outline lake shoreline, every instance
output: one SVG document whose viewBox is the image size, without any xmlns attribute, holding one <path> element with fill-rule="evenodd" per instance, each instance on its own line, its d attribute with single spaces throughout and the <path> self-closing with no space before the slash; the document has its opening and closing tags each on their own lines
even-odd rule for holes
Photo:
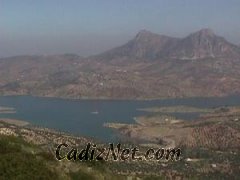
<svg viewBox="0 0 240 180">
<path fill-rule="evenodd" d="M 198 117 L 200 112 L 209 112 L 205 109 L 221 106 L 233 106 L 240 105 L 240 97 L 219 98 L 207 99 L 203 98 L 193 99 L 175 99 L 147 101 L 134 101 L 129 100 L 125 101 L 111 100 L 64 100 L 66 99 L 26 96 L 0 96 L 0 106 L 11 107 L 15 108 L 16 113 L 10 114 L 0 114 L 0 118 L 25 120 L 31 124 L 38 127 L 46 127 L 77 135 L 96 138 L 103 141 L 108 142 L 114 141 L 115 139 L 119 139 L 118 134 L 114 129 L 104 127 L 104 123 L 108 123 L 137 124 L 134 119 L 134 117 L 140 117 L 147 116 L 151 117 L 153 113 L 162 114 L 167 114 L 175 117 L 178 119 L 189 120 L 193 119 L 194 121 Z M 150 110 L 150 112 L 140 111 L 138 109 L 148 109 L 156 106 L 153 112 Z M 189 109 L 187 107 L 195 107 Z M 199 113 L 191 113 L 196 111 Z"/>
<path fill-rule="evenodd" d="M 8 95 L 0 94 L 0 97 L 24 97 L 28 96 L 29 97 L 44 98 L 55 99 L 70 100 L 74 101 L 75 100 L 87 100 L 96 101 L 100 100 L 109 101 L 152 101 L 171 100 L 177 100 L 190 99 L 209 98 L 221 98 L 236 97 L 234 96 L 239 97 L 240 95 L 240 94 L 235 94 L 224 96 L 182 96 L 170 97 L 152 98 L 121 98 L 101 97 L 97 98 L 91 97 L 86 97 L 76 98 L 72 97 L 56 96 L 48 96 L 40 95 L 22 94 L 13 94 Z"/>
</svg>

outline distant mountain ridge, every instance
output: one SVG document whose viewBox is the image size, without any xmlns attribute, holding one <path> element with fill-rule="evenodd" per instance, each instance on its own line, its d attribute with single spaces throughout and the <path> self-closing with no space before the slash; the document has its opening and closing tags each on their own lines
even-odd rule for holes
<svg viewBox="0 0 240 180">
<path fill-rule="evenodd" d="M 135 37 L 127 43 L 121 46 L 108 51 L 100 55 L 100 59 L 110 59 L 122 57 L 126 57 L 140 59 L 147 59 L 154 60 L 163 58 L 180 59 L 187 59 L 191 60 L 198 59 L 210 58 L 229 57 L 240 57 L 240 48 L 236 45 L 229 42 L 222 37 L 215 35 L 211 29 L 203 29 L 191 34 L 184 38 L 178 38 L 155 34 L 145 30 L 140 31 Z"/>
<path fill-rule="evenodd" d="M 46 56 L 18 56 L 0 59 L 0 95 L 29 95 L 73 98 L 90 98 L 97 99 L 101 98 L 114 99 L 154 99 L 171 97 L 172 98 L 178 97 L 215 96 L 240 95 L 240 47 L 229 42 L 222 37 L 215 35 L 213 31 L 209 29 L 202 29 L 183 38 L 178 38 L 155 34 L 145 30 L 140 31 L 132 40 L 121 46 L 95 56 L 84 58 L 76 55 L 70 54 Z"/>
<path fill-rule="evenodd" d="M 178 38 L 174 38 L 167 36 L 155 34 L 150 32 L 151 31 L 142 30 L 136 35 L 134 39 L 130 40 L 129 42 L 124 45 L 117 48 L 115 48 L 100 55 L 101 56 L 108 58 L 114 58 L 118 56 L 125 56 L 133 58 L 139 58 L 141 59 L 145 58 L 150 59 L 154 59 L 158 57 L 159 52 L 163 51 L 168 48 L 174 44 L 178 42 Z"/>
</svg>

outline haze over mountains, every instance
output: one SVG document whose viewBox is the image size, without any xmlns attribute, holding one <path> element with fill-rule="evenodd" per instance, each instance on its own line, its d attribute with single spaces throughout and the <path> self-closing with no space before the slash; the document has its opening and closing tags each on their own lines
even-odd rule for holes
<svg viewBox="0 0 240 180">
<path fill-rule="evenodd" d="M 134 38 L 125 44 L 96 56 L 86 58 L 82 58 L 76 55 L 36 56 L 23 56 L 8 58 L 2 58 L 0 61 L 0 92 L 2 95 L 25 94 L 44 96 L 51 96 L 73 98 L 112 98 L 116 99 L 129 98 L 146 99 L 169 97 L 215 96 L 222 96 L 234 94 L 240 94 L 240 47 L 229 42 L 222 37 L 215 35 L 213 31 L 209 29 L 203 29 L 184 38 L 178 38 L 155 34 L 145 30 L 140 31 Z"/>
<path fill-rule="evenodd" d="M 228 42 L 222 37 L 215 35 L 213 31 L 209 29 L 203 29 L 199 31 L 194 33 L 184 38 L 176 38 L 163 35 L 158 35 L 145 30 L 140 31 L 133 40 L 122 46 L 109 51 L 103 54 L 105 58 L 112 59 L 120 56 L 124 57 L 124 56 L 133 58 L 149 60 L 152 59 L 168 58 L 175 59 L 191 59 L 189 60 L 198 59 L 209 58 L 232 57 L 239 57 L 240 54 L 239 47 Z"/>
</svg>

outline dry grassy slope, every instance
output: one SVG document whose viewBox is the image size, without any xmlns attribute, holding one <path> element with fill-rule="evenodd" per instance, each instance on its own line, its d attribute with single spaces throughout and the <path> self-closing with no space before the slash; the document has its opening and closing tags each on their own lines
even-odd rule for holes
<svg viewBox="0 0 240 180">
<path fill-rule="evenodd" d="M 102 97 L 111 98 L 150 98 L 173 97 L 196 96 L 221 96 L 240 93 L 240 80 L 239 63 L 228 62 L 224 59 L 219 59 L 218 61 L 206 60 L 192 62 L 187 60 L 183 60 L 179 61 L 175 60 L 170 61 L 151 62 L 153 63 L 145 62 L 127 63 L 125 66 L 113 65 L 106 63 L 99 63 L 95 61 L 76 59 L 73 60 L 65 59 L 58 60 L 53 57 L 39 57 L 39 61 L 34 58 L 26 59 L 22 57 L 20 60 L 0 60 L 0 93 L 5 95 L 8 94 L 28 94 L 44 96 L 52 96 L 74 98 L 81 98 L 85 97 L 98 98 Z"/>
<path fill-rule="evenodd" d="M 240 130 L 233 127 L 227 126 L 223 124 L 214 124 L 212 125 L 196 128 L 193 130 L 191 135 L 184 144 L 185 144 L 190 147 L 202 147 L 219 150 L 238 149 L 240 148 L 239 146 L 240 142 Z"/>
<path fill-rule="evenodd" d="M 192 147 L 202 147 L 219 150 L 238 150 L 239 152 L 240 146 L 240 111 L 239 107 L 235 107 L 230 108 L 225 112 L 211 113 L 203 116 L 199 119 L 203 122 L 198 121 L 189 135 L 182 143 L 187 146 Z"/>
</svg>

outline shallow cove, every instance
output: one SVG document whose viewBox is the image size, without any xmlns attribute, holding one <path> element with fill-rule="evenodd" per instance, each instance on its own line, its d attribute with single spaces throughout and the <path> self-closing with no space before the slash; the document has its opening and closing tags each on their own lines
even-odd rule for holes
<svg viewBox="0 0 240 180">
<path fill-rule="evenodd" d="M 117 135 L 111 129 L 103 127 L 104 122 L 134 123 L 134 117 L 151 114 L 147 112 L 136 110 L 139 109 L 159 106 L 176 106 L 181 105 L 192 106 L 202 108 L 210 108 L 222 106 L 240 106 L 240 96 L 232 96 L 220 98 L 193 98 L 175 99 L 153 100 L 149 101 L 129 100 L 69 100 L 54 98 L 37 97 L 27 96 L 6 96 L 4 97 L 0 97 L 0 106 L 11 107 L 16 108 L 16 113 L 12 114 L 0 114 L 0 118 L 10 118 L 22 120 L 29 122 L 34 125 L 45 127 L 67 132 L 74 134 L 96 138 L 108 142 L 116 141 Z M 192 119 L 193 120 L 197 118 L 197 113 L 179 113 L 173 115 L 188 120 Z"/>
</svg>

